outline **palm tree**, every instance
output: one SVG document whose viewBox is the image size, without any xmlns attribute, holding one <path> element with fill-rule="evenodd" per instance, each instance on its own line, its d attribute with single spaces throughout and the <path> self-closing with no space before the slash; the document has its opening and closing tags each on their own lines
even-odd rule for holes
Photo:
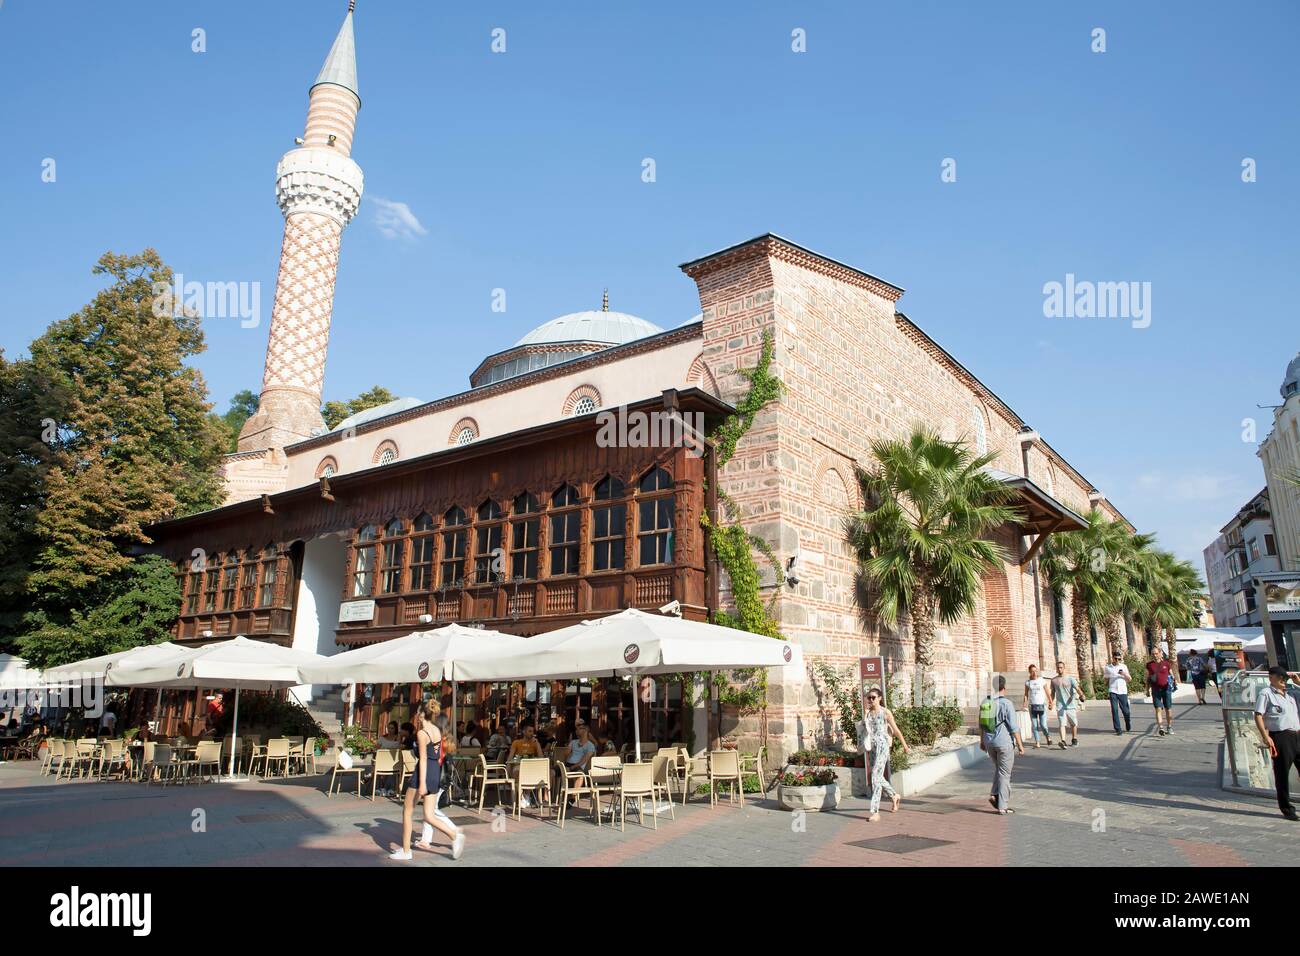
<svg viewBox="0 0 1300 956">
<path fill-rule="evenodd" d="M 1053 534 L 1043 547 L 1041 565 L 1054 596 L 1063 599 L 1069 594 L 1077 668 L 1080 676 L 1096 672 L 1095 656 L 1090 665 L 1087 654 L 1091 652 L 1090 626 L 1107 631 L 1107 621 L 1112 622 L 1108 635 L 1113 646 L 1118 642 L 1118 617 L 1127 602 L 1132 603 L 1131 586 L 1128 582 L 1132 561 L 1128 556 L 1130 532 L 1121 524 L 1110 520 L 1100 511 L 1094 510 L 1087 514 L 1087 527 L 1079 531 Z"/>
<path fill-rule="evenodd" d="M 915 653 L 918 687 L 926 689 L 926 673 L 932 667 L 935 621 L 952 624 L 974 610 L 983 574 L 1005 560 L 1004 550 L 985 536 L 1002 525 L 1020 520 L 1020 512 L 1009 504 L 1015 493 L 986 469 L 996 456 L 974 454 L 964 442 L 947 442 L 935 433 L 919 425 L 904 439 L 878 439 L 871 443 L 875 466 L 855 469 L 865 509 L 846 518 L 846 536 L 858 559 L 857 592 L 864 611 L 875 614 L 883 624 L 893 627 L 902 611 L 908 616 Z"/>
<path fill-rule="evenodd" d="M 1191 563 L 1177 558 L 1169 552 L 1157 551 L 1156 555 L 1158 570 L 1152 602 L 1151 618 L 1157 634 L 1163 629 L 1166 641 L 1166 654 L 1170 661 L 1177 660 L 1176 629 L 1180 627 L 1191 627 L 1196 625 L 1196 600 L 1205 587 L 1199 574 Z"/>
<path fill-rule="evenodd" d="M 1159 553 L 1154 547 L 1155 536 L 1148 534 L 1115 534 L 1112 559 L 1116 571 L 1113 588 L 1108 595 L 1108 613 L 1106 617 L 1105 628 L 1110 655 L 1121 654 L 1126 650 L 1121 644 L 1120 633 L 1122 620 L 1143 619 L 1149 615 L 1152 600 L 1160 581 Z"/>
</svg>

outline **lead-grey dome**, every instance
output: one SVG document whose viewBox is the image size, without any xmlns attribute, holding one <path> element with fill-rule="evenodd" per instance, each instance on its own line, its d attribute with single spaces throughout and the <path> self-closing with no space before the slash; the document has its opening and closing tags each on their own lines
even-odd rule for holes
<svg viewBox="0 0 1300 956">
<path fill-rule="evenodd" d="M 567 314 L 551 320 L 535 328 L 520 339 L 515 346 L 568 342 L 591 342 L 619 345 L 662 332 L 662 328 L 636 316 L 614 311 L 590 310 Z"/>
<path fill-rule="evenodd" d="M 1300 352 L 1288 364 L 1280 391 L 1284 401 L 1293 395 L 1300 391 Z"/>
</svg>

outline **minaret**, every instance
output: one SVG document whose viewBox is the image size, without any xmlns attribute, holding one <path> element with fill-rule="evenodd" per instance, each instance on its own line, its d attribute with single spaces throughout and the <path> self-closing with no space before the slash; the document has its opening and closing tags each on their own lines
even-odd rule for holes
<svg viewBox="0 0 1300 956">
<path fill-rule="evenodd" d="M 360 102 L 356 74 L 353 2 L 310 92 L 306 129 L 298 147 L 287 152 L 277 166 L 276 195 L 285 223 L 258 411 L 242 427 L 237 448 L 241 452 L 279 448 L 324 430 L 320 407 L 342 230 L 357 212 L 363 188 L 363 173 L 350 154 Z"/>
</svg>

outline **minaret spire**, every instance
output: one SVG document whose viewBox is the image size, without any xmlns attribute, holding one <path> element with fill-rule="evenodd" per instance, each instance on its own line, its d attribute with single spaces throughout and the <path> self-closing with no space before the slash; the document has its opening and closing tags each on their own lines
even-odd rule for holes
<svg viewBox="0 0 1300 956">
<path fill-rule="evenodd" d="M 309 111 L 301 146 L 286 153 L 277 167 L 276 196 L 285 222 L 259 408 L 242 428 L 237 449 L 241 452 L 275 449 L 309 437 L 324 430 L 320 407 L 342 230 L 357 212 L 364 184 L 363 172 L 350 156 L 360 102 L 357 84 L 352 2 L 348 12 L 309 94 Z"/>
<path fill-rule="evenodd" d="M 609 311 L 609 305 L 608 288 L 606 287 L 603 292 L 602 301 L 602 311 L 607 312 Z"/>
</svg>

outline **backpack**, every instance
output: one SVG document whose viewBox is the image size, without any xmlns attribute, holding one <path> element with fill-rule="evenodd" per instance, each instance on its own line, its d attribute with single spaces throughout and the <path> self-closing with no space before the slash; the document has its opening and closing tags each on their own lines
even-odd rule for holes
<svg viewBox="0 0 1300 956">
<path fill-rule="evenodd" d="M 980 728 L 991 735 L 996 732 L 998 724 L 997 714 L 998 710 L 995 700 L 989 695 L 980 705 L 978 721 Z"/>
</svg>

